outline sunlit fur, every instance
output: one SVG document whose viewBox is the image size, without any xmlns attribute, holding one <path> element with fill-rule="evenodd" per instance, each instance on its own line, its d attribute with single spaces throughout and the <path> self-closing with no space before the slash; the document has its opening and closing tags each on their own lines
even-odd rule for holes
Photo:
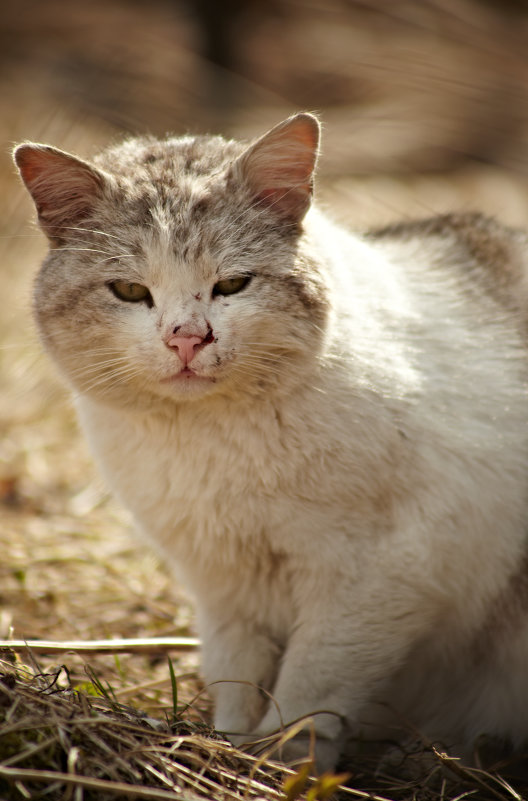
<svg viewBox="0 0 528 801">
<path fill-rule="evenodd" d="M 314 712 L 319 767 L 333 766 L 348 735 L 404 737 L 408 723 L 466 757 L 480 732 L 499 735 L 519 746 L 528 735 L 528 593 L 525 579 L 528 508 L 528 418 L 526 390 L 526 244 L 523 236 L 477 216 L 412 223 L 360 238 L 343 230 L 309 207 L 318 127 L 311 115 L 298 115 L 249 146 L 215 137 L 131 140 L 100 155 L 91 167 L 53 155 L 24 144 L 16 157 L 52 245 L 35 286 L 35 312 L 43 340 L 72 387 L 83 428 L 109 485 L 135 516 L 140 537 L 151 540 L 196 600 L 205 678 L 216 703 L 216 727 L 244 741 Z M 215 334 L 190 363 L 197 376 L 177 377 L 182 362 L 163 340 L 177 326 Z M 107 283 L 118 279 L 147 286 L 155 304 L 121 302 Z M 252 277 L 242 291 L 226 296 L 212 294 L 215 282 L 248 274 Z M 308 751 L 308 738 L 299 735 L 281 751 L 285 760 Z M 259 686 L 273 694 L 271 704 Z"/>
</svg>

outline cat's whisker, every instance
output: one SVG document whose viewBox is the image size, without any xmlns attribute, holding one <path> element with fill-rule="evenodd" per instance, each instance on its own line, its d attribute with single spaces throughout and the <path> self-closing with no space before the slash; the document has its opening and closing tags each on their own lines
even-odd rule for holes
<svg viewBox="0 0 528 801">
<path fill-rule="evenodd" d="M 269 203 L 262 203 L 255 205 L 245 205 L 239 215 L 234 217 L 230 218 L 228 225 L 230 229 L 239 230 L 241 222 L 250 226 L 254 224 L 255 218 L 269 217 L 269 208 L 273 208 L 281 201 L 279 200 Z M 268 230 L 283 230 L 289 227 L 293 228 L 297 226 L 297 222 L 293 222 L 289 225 L 282 220 L 280 225 L 278 221 L 274 226 L 271 224 Z M 294 186 L 284 192 L 281 196 L 281 199 L 299 188 Z"/>
<path fill-rule="evenodd" d="M 270 373 L 277 373 L 277 369 L 280 363 L 276 362 L 267 363 L 265 362 L 244 360 L 242 359 L 237 362 L 236 370 L 237 369 L 243 370 L 249 373 L 252 369 L 255 374 L 267 372 Z M 284 366 L 283 362 L 282 366 Z"/>
<path fill-rule="evenodd" d="M 252 377 L 259 378 L 265 375 L 274 375 L 276 371 L 268 370 L 258 365 L 240 365 L 237 367 L 233 368 L 232 373 L 233 375 L 237 374 L 244 377 L 246 379 Z"/>
<path fill-rule="evenodd" d="M 89 351 L 91 359 L 94 356 L 111 356 L 115 357 L 124 355 L 117 350 L 115 346 L 103 346 L 99 347 L 90 347 Z M 53 347 L 71 344 L 71 339 L 65 334 L 62 336 L 54 336 L 51 345 Z"/>
<path fill-rule="evenodd" d="M 103 230 L 99 229 L 94 229 L 85 227 L 77 226 L 63 226 L 63 229 L 66 230 L 76 231 L 93 234 L 99 235 L 114 239 L 120 241 L 120 237 Z"/>
<path fill-rule="evenodd" d="M 255 365 L 241 364 L 234 367 L 231 371 L 231 375 L 234 376 L 238 375 L 246 381 L 247 384 L 247 378 L 252 378 L 259 379 L 265 376 L 277 376 L 277 371 L 262 365 Z"/>
<path fill-rule="evenodd" d="M 135 254 L 128 253 L 130 243 L 125 242 L 123 238 L 114 234 L 98 229 L 93 229 L 80 226 L 63 226 L 63 230 L 65 230 L 87 234 L 90 238 L 86 237 L 86 245 L 90 247 L 94 247 L 93 238 L 104 237 L 111 239 L 120 244 L 125 252 L 115 252 L 108 249 L 104 249 L 98 244 L 97 248 L 101 253 L 105 253 L 109 259 L 116 258 L 121 258 L 134 257 Z M 82 240 L 78 240 L 78 244 L 83 245 Z M 67 250 L 65 246 L 62 250 Z"/>
<path fill-rule="evenodd" d="M 79 381 L 83 392 L 89 393 L 106 385 L 112 386 L 121 382 L 125 378 L 129 380 L 134 378 L 143 376 L 143 371 L 137 367 L 129 365 L 120 369 L 115 369 L 97 377 L 97 378 L 86 383 Z"/>
<path fill-rule="evenodd" d="M 86 367 L 73 369 L 69 372 L 72 377 L 80 377 L 92 375 L 107 374 L 110 368 L 118 368 L 123 366 L 123 359 L 119 360 L 108 360 L 105 362 L 100 362 L 89 365 Z"/>
<path fill-rule="evenodd" d="M 293 222 L 289 224 L 282 220 L 275 223 L 269 222 L 269 209 L 277 205 L 280 201 L 278 200 L 274 202 L 245 207 L 240 214 L 229 221 L 229 228 L 234 231 L 246 230 L 254 226 L 255 221 L 262 218 L 267 219 L 268 224 L 267 229 L 269 233 L 274 232 L 283 232 L 289 228 L 293 229 L 297 227 L 297 223 Z M 293 188 L 282 195 L 283 198 L 296 188 Z"/>
<path fill-rule="evenodd" d="M 262 369 L 275 369 L 281 366 L 290 365 L 296 360 L 288 354 L 284 354 L 283 356 L 271 357 L 256 357 L 249 355 L 240 356 L 237 360 L 238 364 L 249 365 L 253 365 Z"/>
<path fill-rule="evenodd" d="M 241 350 L 240 353 L 252 355 L 258 358 L 268 356 L 271 358 L 280 358 L 284 355 L 290 353 L 290 348 L 286 349 L 283 343 L 274 346 L 267 344 L 269 345 L 259 347 L 257 344 L 249 346 L 251 350 Z"/>
<path fill-rule="evenodd" d="M 77 246 L 74 247 L 70 246 L 64 246 L 53 248 L 54 252 L 90 252 L 102 255 L 106 257 L 102 262 L 115 260 L 119 260 L 123 258 L 135 258 L 137 254 L 126 252 L 118 252 L 111 250 L 92 247 L 90 243 L 85 243 L 79 242 Z"/>
<path fill-rule="evenodd" d="M 104 259 L 103 262 L 122 259 L 123 258 L 137 258 L 137 255 L 133 253 L 119 253 L 117 254 L 111 255 Z"/>
<path fill-rule="evenodd" d="M 75 247 L 70 246 L 66 247 L 59 247 L 53 248 L 53 252 L 88 252 L 108 256 L 108 252 L 103 250 L 90 247 Z"/>
<path fill-rule="evenodd" d="M 102 370 L 92 371 L 79 371 L 70 373 L 73 379 L 89 382 L 89 386 L 95 386 L 99 382 L 106 382 L 114 377 L 118 375 L 124 375 L 130 372 L 130 368 L 116 365 L 114 367 Z"/>
<path fill-rule="evenodd" d="M 265 363 L 272 364 L 291 361 L 295 361 L 295 357 L 293 353 L 286 351 L 270 353 L 255 353 L 248 352 L 239 354 L 239 360 L 252 361 L 256 364 L 260 364 Z"/>
<path fill-rule="evenodd" d="M 93 242 L 89 242 L 77 241 L 75 246 L 65 245 L 57 246 L 52 248 L 52 252 L 91 252 L 108 256 L 112 255 L 114 251 L 97 246 L 96 248 Z"/>
<path fill-rule="evenodd" d="M 112 356 L 111 358 L 92 360 L 85 365 L 83 365 L 77 368 L 73 368 L 72 372 L 80 371 L 81 372 L 101 370 L 114 365 L 119 366 L 130 366 L 131 364 L 125 355 L 119 355 L 117 356 Z"/>
</svg>

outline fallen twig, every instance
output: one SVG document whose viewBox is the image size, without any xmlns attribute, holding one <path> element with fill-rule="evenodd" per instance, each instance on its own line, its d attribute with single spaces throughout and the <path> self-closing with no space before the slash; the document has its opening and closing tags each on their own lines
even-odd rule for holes
<svg viewBox="0 0 528 801">
<path fill-rule="evenodd" d="M 111 653 L 132 653 L 141 654 L 164 653 L 172 650 L 187 651 L 195 650 L 200 647 L 200 642 L 197 638 L 187 637 L 168 637 L 164 638 L 132 638 L 101 640 L 75 641 L 21 640 L 0 640 L 0 649 L 8 649 L 16 652 L 33 651 L 40 654 L 49 653 L 62 653 L 72 651 L 82 654 Z"/>
</svg>

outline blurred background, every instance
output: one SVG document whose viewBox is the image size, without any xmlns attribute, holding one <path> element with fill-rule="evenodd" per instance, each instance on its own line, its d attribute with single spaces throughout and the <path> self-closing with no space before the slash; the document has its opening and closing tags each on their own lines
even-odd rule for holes
<svg viewBox="0 0 528 801">
<path fill-rule="evenodd" d="M 0 265 L 2 283 L 0 329 L 0 637 L 97 637 L 192 633 L 192 613 L 155 559 L 130 538 L 123 514 L 107 498 L 76 429 L 70 402 L 38 345 L 30 314 L 32 277 L 45 251 L 45 241 L 34 225 L 33 208 L 16 177 L 9 152 L 21 139 L 43 141 L 86 157 L 111 140 L 134 133 L 209 132 L 247 138 L 261 133 L 294 111 L 306 109 L 320 113 L 325 127 L 317 197 L 338 218 L 359 229 L 399 219 L 457 210 L 480 209 L 514 225 L 528 225 L 528 3 L 519 0 L 113 0 L 3 0 L 0 17 Z"/>
<path fill-rule="evenodd" d="M 194 0 L 93 0 L 88 3 L 62 0 L 23 0 L 1 4 L 0 69 L 4 118 L 15 114 L 24 126 L 23 136 L 66 136 L 68 126 L 103 125 L 104 134 L 217 129 L 238 136 L 251 135 L 298 108 L 321 110 L 327 125 L 325 168 L 331 173 L 444 169 L 468 157 L 516 168 L 526 163 L 525 146 L 528 63 L 526 52 L 528 30 L 527 5 L 523 0 Z"/>
</svg>

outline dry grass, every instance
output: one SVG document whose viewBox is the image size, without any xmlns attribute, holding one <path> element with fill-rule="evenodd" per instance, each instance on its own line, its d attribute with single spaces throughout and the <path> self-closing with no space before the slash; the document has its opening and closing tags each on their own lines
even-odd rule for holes
<svg viewBox="0 0 528 801">
<path fill-rule="evenodd" d="M 413 17 L 410 3 L 384 18 L 370 9 L 349 18 L 346 3 L 275 2 L 282 15 L 253 26 L 239 56 L 247 74 L 234 80 L 240 102 L 222 110 L 208 108 L 209 74 L 198 53 L 196 29 L 184 7 L 153 4 L 147 16 L 141 4 L 95 1 L 72 11 L 61 2 L 34 3 L 27 0 L 6 10 L 1 48 L 6 68 L 0 75 L 0 132 L 5 156 L 0 159 L 2 310 L 0 329 L 0 638 L 83 640 L 108 638 L 193 636 L 192 608 L 153 554 L 130 536 L 128 519 L 108 497 L 79 438 L 69 400 L 38 345 L 30 316 L 31 279 L 46 244 L 30 222 L 34 213 L 13 172 L 8 153 L 11 143 L 34 138 L 86 155 L 126 129 L 208 128 L 254 133 L 298 107 L 322 107 L 327 129 L 319 195 L 338 217 L 360 228 L 410 216 L 478 208 L 514 224 L 527 224 L 528 208 L 526 121 L 522 113 L 528 64 L 522 57 L 523 20 L 511 42 L 504 35 L 517 24 L 507 20 L 499 32 L 490 6 L 472 21 L 471 2 L 462 2 L 435 28 L 433 0 Z M 210 705 L 199 679 L 197 653 L 171 652 L 178 691 L 177 703 L 166 657 L 153 654 L 35 656 L 33 661 L 6 655 L 0 663 L 0 799 L 208 798 L 219 799 L 322 797 L 333 788 L 302 781 L 288 785 L 288 772 L 239 753 L 210 730 Z M 347 796 L 452 801 L 457 798 L 510 799 L 526 795 L 527 781 L 518 765 L 495 765 L 517 790 L 505 783 L 488 764 L 488 772 L 467 771 L 421 742 L 415 752 L 380 766 L 377 755 L 362 753 L 344 767 L 350 772 Z M 488 164 L 459 158 L 461 152 L 490 156 Z M 71 78 L 70 66 L 84 59 L 84 68 Z M 281 48 L 287 31 L 291 38 L 289 49 Z"/>
<path fill-rule="evenodd" d="M 467 769 L 424 742 L 384 764 L 368 754 L 359 755 L 347 765 L 349 773 L 311 778 L 309 763 L 292 771 L 270 760 L 273 749 L 264 744 L 259 758 L 236 750 L 211 729 L 203 718 L 198 696 L 189 703 L 179 703 L 175 683 L 172 707 L 153 717 L 123 703 L 122 693 L 87 665 L 85 682 L 76 685 L 65 665 L 43 673 L 35 662 L 31 669 L 17 661 L 13 654 L 5 650 L 0 664 L 0 797 L 20 801 L 39 798 L 109 801 L 116 798 L 138 798 L 167 800 L 220 799 L 227 801 L 249 801 L 260 798 L 269 801 L 322 800 L 337 792 L 343 798 L 395 801 L 414 798 L 453 801 L 470 796 L 489 801 L 518 799 L 522 797 L 498 771 Z M 512 768 L 506 761 L 501 768 Z"/>
<path fill-rule="evenodd" d="M 278 789 L 285 771 L 257 765 L 254 759 L 237 753 L 185 707 L 184 717 L 178 708 L 164 718 L 150 718 L 119 702 L 116 693 L 90 670 L 90 679 L 81 690 L 74 690 L 67 670 L 63 667 L 46 674 L 29 672 L 25 669 L 4 663 L 0 685 L 0 714 L 2 721 L 0 756 L 0 792 L 6 793 L 10 787 L 14 798 L 37 798 L 46 790 L 45 797 L 53 799 L 76 798 L 104 800 L 119 797 L 161 799 L 223 798 L 227 801 L 262 797 L 263 791 L 271 799 L 279 797 Z"/>
</svg>

